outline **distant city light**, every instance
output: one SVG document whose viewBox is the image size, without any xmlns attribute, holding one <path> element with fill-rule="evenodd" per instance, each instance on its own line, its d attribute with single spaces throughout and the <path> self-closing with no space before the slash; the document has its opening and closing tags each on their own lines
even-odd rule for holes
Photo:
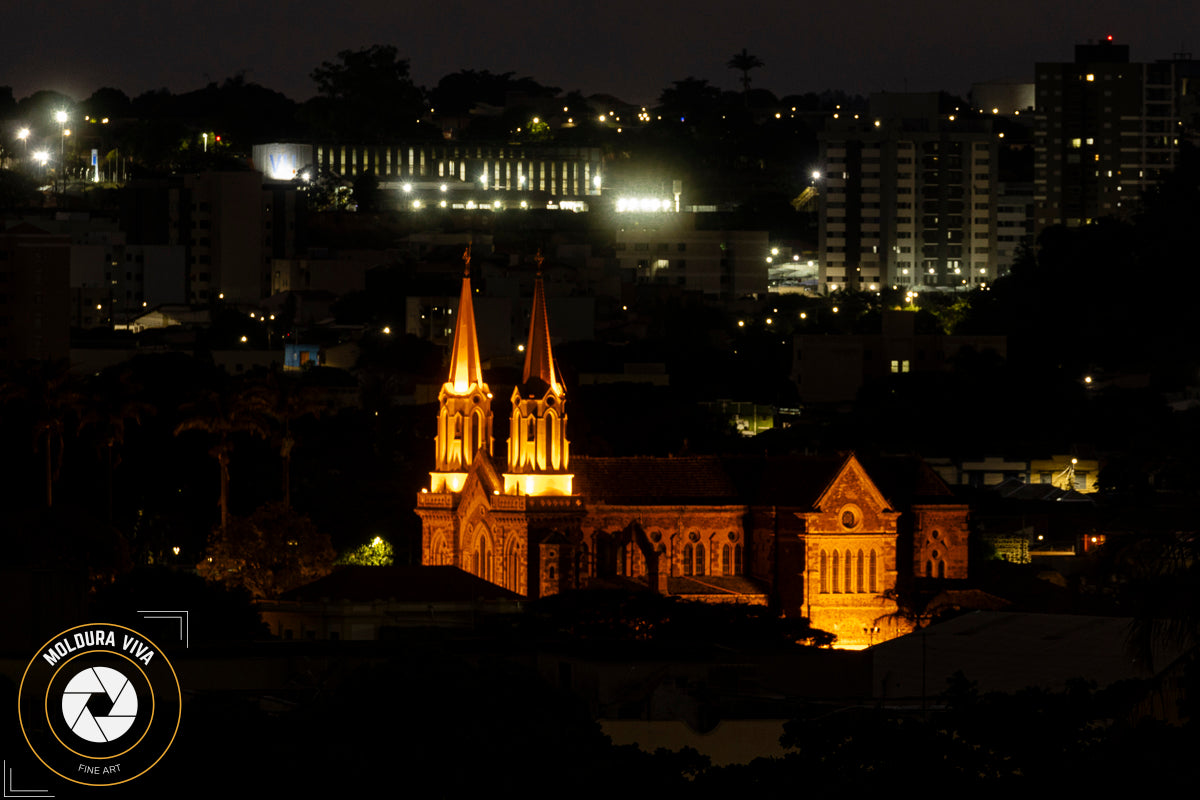
<svg viewBox="0 0 1200 800">
<path fill-rule="evenodd" d="M 670 211 L 673 206 L 672 200 L 644 197 L 642 198 L 619 198 L 616 203 L 616 212 L 645 212 L 649 213 Z"/>
</svg>

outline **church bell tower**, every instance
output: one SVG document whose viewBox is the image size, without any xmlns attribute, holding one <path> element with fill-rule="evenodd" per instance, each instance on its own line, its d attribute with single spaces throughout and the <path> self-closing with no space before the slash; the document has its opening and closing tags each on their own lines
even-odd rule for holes
<svg viewBox="0 0 1200 800">
<path fill-rule="evenodd" d="M 504 476 L 504 494 L 533 496 L 554 495 L 572 495 L 572 474 L 568 473 L 569 447 L 566 432 L 565 390 L 557 374 L 553 357 L 542 275 L 543 256 L 537 255 L 538 270 L 534 290 L 530 328 L 521 383 L 513 390 L 511 425 L 508 446 L 508 470 Z"/>
<path fill-rule="evenodd" d="M 448 491 L 457 492 L 461 490 L 472 462 L 480 449 L 485 449 L 490 456 L 493 449 L 491 400 L 492 394 L 483 377 L 473 310 L 470 276 L 470 246 L 463 254 L 464 272 L 451 353 L 449 375 L 439 394 L 439 410 L 436 438 L 435 471 L 431 473 L 431 491 L 435 493 Z"/>
</svg>

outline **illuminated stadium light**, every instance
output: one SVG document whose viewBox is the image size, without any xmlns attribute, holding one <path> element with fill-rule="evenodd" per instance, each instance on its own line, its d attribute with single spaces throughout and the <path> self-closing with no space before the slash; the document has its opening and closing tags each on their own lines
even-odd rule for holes
<svg viewBox="0 0 1200 800">
<path fill-rule="evenodd" d="M 621 213 L 630 212 L 652 213 L 669 211 L 674 207 L 671 200 L 647 197 L 637 198 L 618 198 L 616 205 L 616 210 Z"/>
</svg>

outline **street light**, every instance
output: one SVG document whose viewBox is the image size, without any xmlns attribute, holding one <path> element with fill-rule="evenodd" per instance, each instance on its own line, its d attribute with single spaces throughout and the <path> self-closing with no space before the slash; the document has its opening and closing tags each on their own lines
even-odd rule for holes
<svg viewBox="0 0 1200 800">
<path fill-rule="evenodd" d="M 17 138 L 23 142 L 25 156 L 28 156 L 28 139 L 31 132 L 28 127 L 21 127 L 17 133 Z"/>
<path fill-rule="evenodd" d="M 65 110 L 61 109 L 55 112 L 55 120 L 60 124 L 60 156 L 65 155 L 65 124 L 69 118 L 68 114 Z"/>
</svg>

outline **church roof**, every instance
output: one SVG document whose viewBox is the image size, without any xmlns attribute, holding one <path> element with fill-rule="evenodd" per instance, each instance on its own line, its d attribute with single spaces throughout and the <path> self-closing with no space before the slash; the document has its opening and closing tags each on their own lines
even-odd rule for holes
<svg viewBox="0 0 1200 800">
<path fill-rule="evenodd" d="M 668 505 L 681 503 L 765 505 L 812 508 L 848 458 L 844 456 L 694 456 L 677 458 L 572 456 L 575 492 L 594 502 L 614 504 Z M 890 504 L 906 507 L 914 503 L 958 502 L 940 478 L 917 458 L 893 457 L 867 460 L 862 466 Z"/>
<path fill-rule="evenodd" d="M 464 255 L 465 268 L 457 313 L 454 337 L 450 357 L 450 369 L 448 383 L 456 394 L 467 394 L 473 386 L 480 386 L 484 384 L 476 329 L 473 311 L 472 294 L 469 269 L 470 253 L 469 248 Z"/>
<path fill-rule="evenodd" d="M 592 502 L 651 504 L 671 504 L 680 500 L 736 503 L 740 502 L 738 492 L 718 457 L 655 458 L 651 457 L 597 458 L 573 456 L 570 464 L 574 475 L 574 491 Z"/>
</svg>

